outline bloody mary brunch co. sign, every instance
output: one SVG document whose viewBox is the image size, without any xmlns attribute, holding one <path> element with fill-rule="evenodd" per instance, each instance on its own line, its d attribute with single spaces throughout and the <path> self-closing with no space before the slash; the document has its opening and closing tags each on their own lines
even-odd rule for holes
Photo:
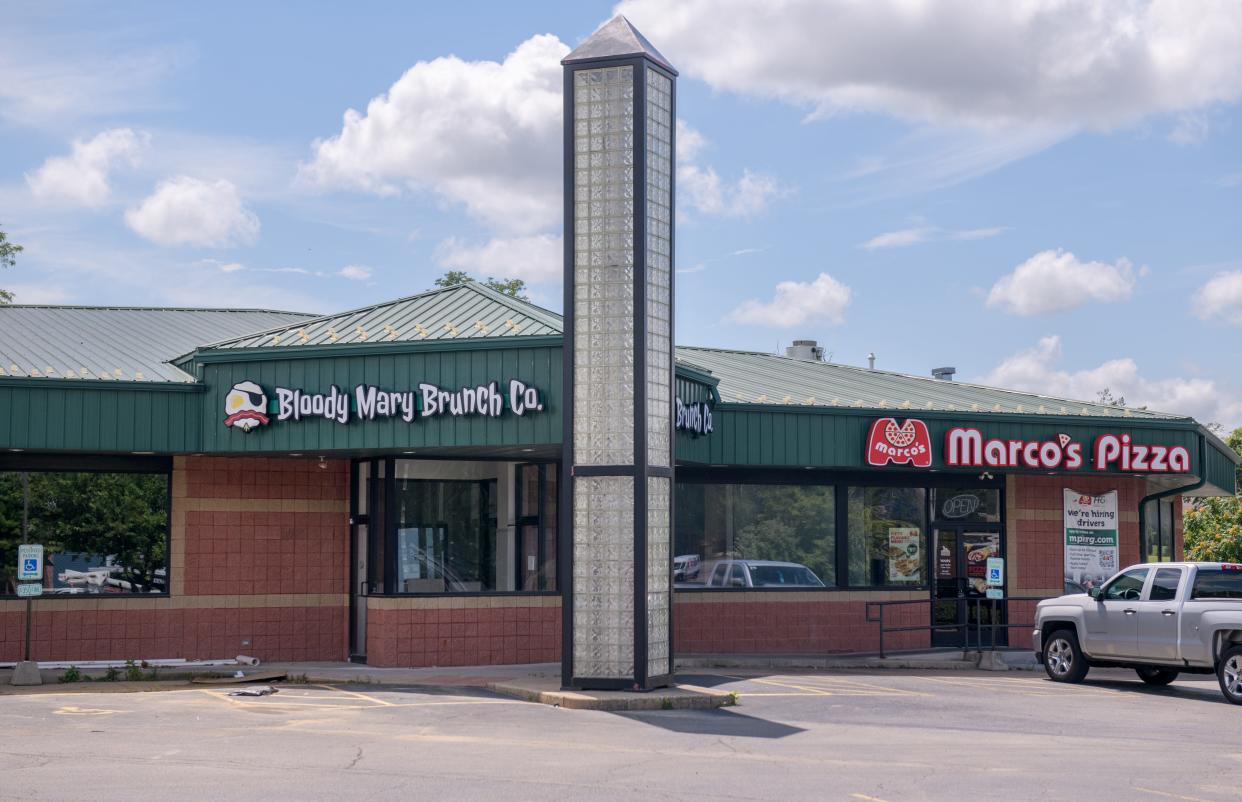
<svg viewBox="0 0 1242 802">
<path fill-rule="evenodd" d="M 233 386 L 225 398 L 225 426 L 249 432 L 272 421 L 300 421 L 308 419 L 323 419 L 345 425 L 352 420 L 400 419 L 406 423 L 439 416 L 458 417 L 466 416 L 499 417 L 507 413 L 518 416 L 545 410 L 541 392 L 517 379 L 511 379 L 505 385 L 494 381 L 482 385 L 463 387 L 452 391 L 427 383 L 420 383 L 417 390 L 385 390 L 375 385 L 359 384 L 350 392 L 333 384 L 327 392 L 308 392 L 299 388 L 275 387 L 275 398 L 269 401 L 266 391 L 254 381 L 243 381 Z"/>
<path fill-rule="evenodd" d="M 1099 472 L 1170 473 L 1187 473 L 1191 471 L 1189 450 L 1183 446 L 1135 443 L 1130 433 L 1106 433 L 1096 436 L 1089 447 L 1062 432 L 1043 440 L 1012 439 L 987 437 L 978 429 L 971 427 L 952 427 L 944 434 L 942 461 L 947 467 L 1076 471 L 1088 467 Z M 892 416 L 875 420 L 870 427 L 865 452 L 867 464 L 876 467 L 890 465 L 929 468 L 933 465 L 932 442 L 926 422 L 911 417 L 900 423 Z"/>
</svg>

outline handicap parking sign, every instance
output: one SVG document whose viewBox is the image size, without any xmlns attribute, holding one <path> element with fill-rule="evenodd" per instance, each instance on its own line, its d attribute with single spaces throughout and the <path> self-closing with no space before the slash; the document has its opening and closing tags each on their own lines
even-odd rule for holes
<svg viewBox="0 0 1242 802">
<path fill-rule="evenodd" d="M 994 587 L 1002 586 L 1004 582 L 1003 578 L 1004 564 L 1003 558 L 991 557 L 987 561 L 987 572 L 986 585 Z"/>
<path fill-rule="evenodd" d="M 42 579 L 43 569 L 43 545 L 23 544 L 18 546 L 18 580 L 37 580 Z"/>
</svg>

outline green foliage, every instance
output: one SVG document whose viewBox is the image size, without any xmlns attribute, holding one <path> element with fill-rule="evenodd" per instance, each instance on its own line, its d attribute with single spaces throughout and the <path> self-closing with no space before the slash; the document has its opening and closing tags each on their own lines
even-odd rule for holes
<svg viewBox="0 0 1242 802">
<path fill-rule="evenodd" d="M 141 667 L 136 664 L 134 660 L 130 659 L 125 661 L 125 669 L 124 673 L 126 681 L 135 682 L 143 680 L 144 676 Z"/>
<path fill-rule="evenodd" d="M 1184 548 L 1187 559 L 1201 561 L 1242 562 L 1242 495 L 1236 494 L 1232 497 L 1188 500 L 1183 520 Z M 1237 428 L 1225 439 L 1226 443 L 1242 456 L 1242 428 Z"/>
<path fill-rule="evenodd" d="M 82 675 L 77 667 L 70 665 L 58 679 L 59 683 L 73 683 L 82 681 Z"/>
<path fill-rule="evenodd" d="M 111 577 L 131 583 L 134 592 L 151 592 L 157 570 L 165 567 L 168 502 L 167 476 L 160 474 L 98 473 L 54 473 L 30 472 L 29 542 L 44 544 L 46 559 L 53 560 L 57 554 L 78 553 L 102 558 L 110 555 L 121 570 Z M 22 516 L 23 494 L 20 472 L 0 472 L 0 587 L 12 577 L 17 547 L 22 541 Z"/>
<path fill-rule="evenodd" d="M 500 293 L 519 300 L 528 301 L 529 299 L 524 293 L 526 285 L 524 280 L 514 278 L 506 280 L 489 277 L 482 284 Z M 434 283 L 436 287 L 449 287 L 473 281 L 475 280 L 464 271 L 451 270 L 446 272 L 444 276 L 436 279 Z"/>
<path fill-rule="evenodd" d="M 120 676 L 119 670 L 115 667 L 109 667 L 101 678 L 101 681 L 112 682 L 118 681 Z"/>
<path fill-rule="evenodd" d="M 4 231 L 0 229 L 0 268 L 13 267 L 16 263 L 16 255 L 22 251 L 23 247 L 9 241 Z M 0 289 L 0 305 L 9 304 L 12 300 L 13 296 L 11 292 Z"/>
</svg>

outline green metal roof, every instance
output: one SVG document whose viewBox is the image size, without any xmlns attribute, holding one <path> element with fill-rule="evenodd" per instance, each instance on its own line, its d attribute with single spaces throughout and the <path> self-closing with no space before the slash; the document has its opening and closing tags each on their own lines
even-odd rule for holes
<svg viewBox="0 0 1242 802">
<path fill-rule="evenodd" d="M 215 338 L 211 345 L 202 345 L 201 350 L 263 348 L 296 349 L 302 346 L 355 345 L 359 343 L 445 341 L 562 334 L 562 316 L 533 304 L 510 297 L 473 281 L 349 311 L 310 319 L 286 322 L 263 331 L 229 339 Z"/>
<path fill-rule="evenodd" d="M 931 410 L 973 413 L 1013 413 L 1126 418 L 1156 420 L 1189 420 L 1186 416 L 1051 397 L 978 385 L 823 362 L 814 362 L 775 354 L 695 347 L 677 347 L 677 358 L 706 370 L 719 379 L 718 391 L 723 403 L 764 404 L 892 410 Z"/>
<path fill-rule="evenodd" d="M 0 377 L 25 377 L 33 381 L 42 378 L 171 382 L 191 382 L 194 378 L 168 361 L 203 342 L 306 320 L 309 314 L 266 310 L 11 305 L 0 307 Z"/>
</svg>

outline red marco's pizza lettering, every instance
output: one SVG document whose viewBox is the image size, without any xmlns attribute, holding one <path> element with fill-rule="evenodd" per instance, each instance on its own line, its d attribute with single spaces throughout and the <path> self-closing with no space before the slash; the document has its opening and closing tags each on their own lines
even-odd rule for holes
<svg viewBox="0 0 1242 802">
<path fill-rule="evenodd" d="M 872 425 L 868 436 L 866 453 L 868 465 L 881 466 L 888 464 L 907 464 L 913 467 L 927 468 L 932 466 L 932 458 L 930 436 L 926 425 L 922 420 L 908 419 L 899 427 L 895 419 L 890 417 L 876 420 Z"/>
<path fill-rule="evenodd" d="M 1142 444 L 1132 443 L 1130 434 L 1104 434 L 1096 438 L 1093 449 L 1093 463 L 1096 470 L 1107 471 L 1166 473 L 1188 473 L 1190 469 L 1190 456 L 1186 447 Z"/>
</svg>

